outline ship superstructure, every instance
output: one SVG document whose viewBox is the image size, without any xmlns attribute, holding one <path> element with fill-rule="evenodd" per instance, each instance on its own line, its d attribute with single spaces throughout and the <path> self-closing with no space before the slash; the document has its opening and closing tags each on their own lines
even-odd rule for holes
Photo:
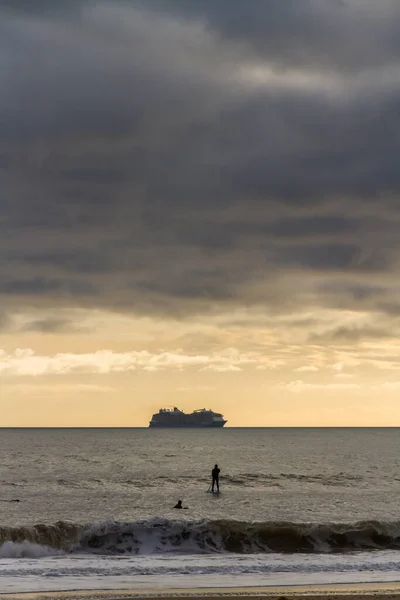
<svg viewBox="0 0 400 600">
<path fill-rule="evenodd" d="M 191 413 L 186 413 L 174 406 L 172 409 L 166 408 L 161 408 L 158 413 L 154 413 L 148 427 L 181 427 L 185 428 L 198 427 L 222 427 L 228 422 L 224 419 L 222 414 L 205 408 L 196 410 Z"/>
</svg>

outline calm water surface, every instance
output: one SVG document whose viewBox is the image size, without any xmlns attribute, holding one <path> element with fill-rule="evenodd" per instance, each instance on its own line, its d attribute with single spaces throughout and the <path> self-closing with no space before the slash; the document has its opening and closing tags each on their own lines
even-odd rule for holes
<svg viewBox="0 0 400 600">
<path fill-rule="evenodd" d="M 400 471 L 400 431 L 396 429 L 246 429 L 224 428 L 219 430 L 89 429 L 2 429 L 0 435 L 1 520 L 3 525 L 15 525 L 66 520 L 83 523 L 108 519 L 128 520 L 158 516 L 176 516 L 171 508 L 179 497 L 190 509 L 189 518 L 224 518 L 261 521 L 270 520 L 311 521 L 397 520 L 399 513 Z M 221 469 L 221 494 L 218 498 L 206 493 L 210 480 L 210 471 L 216 461 Z M 19 503 L 7 502 L 18 497 Z"/>
</svg>

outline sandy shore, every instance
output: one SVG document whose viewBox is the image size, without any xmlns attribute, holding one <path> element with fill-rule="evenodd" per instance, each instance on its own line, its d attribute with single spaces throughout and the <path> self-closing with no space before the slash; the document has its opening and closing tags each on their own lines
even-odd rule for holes
<svg viewBox="0 0 400 600">
<path fill-rule="evenodd" d="M 44 592 L 17 594 L 0 594 L 0 600 L 132 600 L 144 600 L 154 598 L 161 598 L 187 600 L 194 598 L 207 598 L 207 600 L 216 600 L 243 597 L 247 600 L 256 600 L 261 597 L 270 600 L 290 600 L 294 598 L 301 600 L 343 600 L 343 597 L 349 597 L 353 600 L 400 600 L 400 582 L 393 583 L 338 585 L 293 586 L 241 588 L 214 588 L 189 589 L 141 590 L 126 590 L 104 591 L 99 590 L 87 591 Z"/>
</svg>

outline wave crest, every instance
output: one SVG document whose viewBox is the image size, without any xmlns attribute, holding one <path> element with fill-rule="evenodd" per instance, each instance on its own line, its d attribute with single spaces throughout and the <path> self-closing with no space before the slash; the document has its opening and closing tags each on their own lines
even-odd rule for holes
<svg viewBox="0 0 400 600">
<path fill-rule="evenodd" d="M 3 547 L 5 543 L 10 542 L 17 543 L 22 543 L 29 542 L 29 543 L 61 550 L 69 550 L 71 545 L 77 538 L 82 527 L 76 524 L 60 521 L 54 524 L 36 524 L 32 526 L 8 527 L 0 526 L 0 543 Z"/>
<path fill-rule="evenodd" d="M 61 521 L 51 525 L 40 524 L 29 527 L 0 527 L 0 556 L 21 557 L 25 551 L 31 555 L 37 552 L 43 555 L 55 551 L 104 554 L 114 555 L 125 554 L 182 553 L 186 554 L 207 553 L 231 553 L 244 554 L 276 552 L 282 553 L 344 552 L 351 551 L 394 549 L 400 548 L 400 522 L 363 521 L 351 524 L 327 523 L 253 522 L 228 520 L 200 521 L 185 521 L 162 519 L 146 519 L 132 522 L 106 522 L 81 525 Z M 32 549 L 31 545 L 37 545 L 37 550 Z"/>
</svg>

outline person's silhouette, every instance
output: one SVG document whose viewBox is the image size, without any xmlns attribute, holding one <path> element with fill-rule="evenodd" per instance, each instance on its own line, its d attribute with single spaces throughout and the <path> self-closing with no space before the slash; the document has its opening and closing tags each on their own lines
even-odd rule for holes
<svg viewBox="0 0 400 600">
<path fill-rule="evenodd" d="M 220 469 L 218 468 L 218 464 L 215 464 L 215 466 L 213 470 L 212 471 L 212 486 L 211 491 L 214 492 L 214 487 L 215 485 L 218 493 L 219 491 L 219 477 Z"/>
</svg>

